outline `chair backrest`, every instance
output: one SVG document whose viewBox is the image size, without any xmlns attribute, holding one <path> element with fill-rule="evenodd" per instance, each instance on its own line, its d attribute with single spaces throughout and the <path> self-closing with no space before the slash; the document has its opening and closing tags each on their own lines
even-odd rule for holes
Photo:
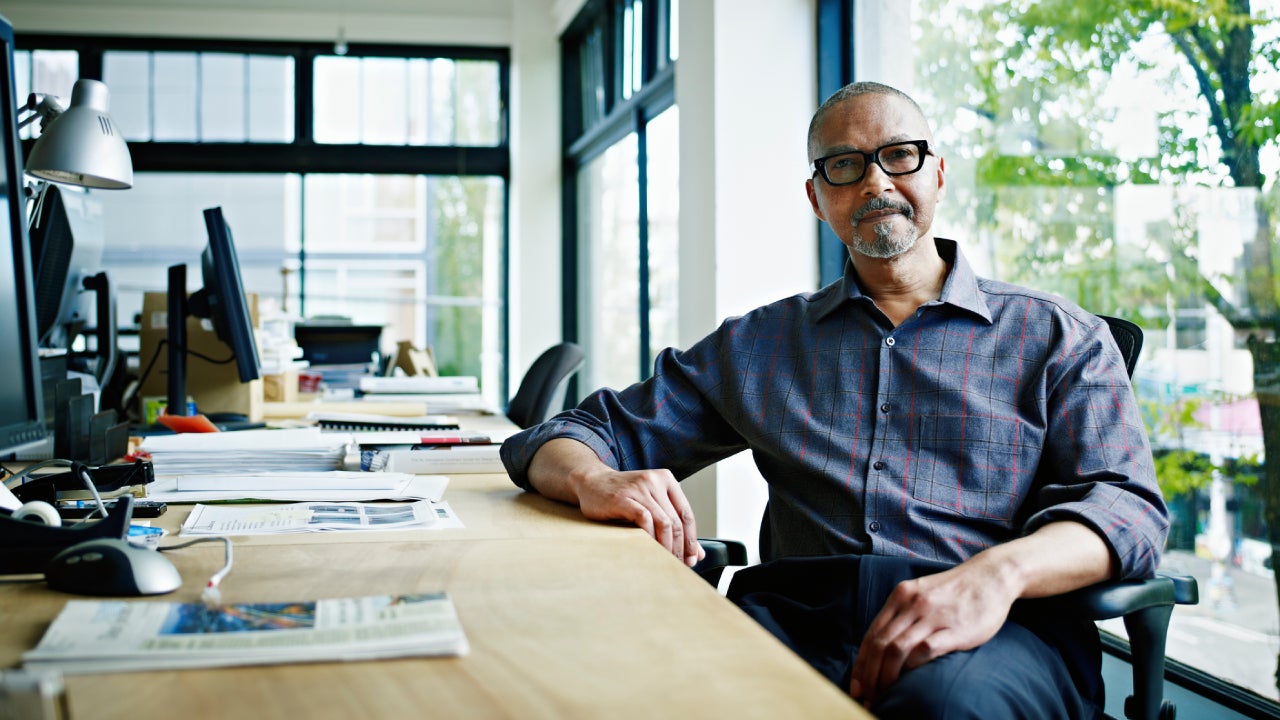
<svg viewBox="0 0 1280 720">
<path fill-rule="evenodd" d="M 545 421 L 563 408 L 568 381 L 585 364 L 585 353 L 577 344 L 564 342 L 547 349 L 536 359 L 524 376 L 515 395 L 508 406 L 506 416 L 520 428 L 528 428 Z"/>
<path fill-rule="evenodd" d="M 1100 315 L 1099 317 L 1106 322 L 1124 358 L 1127 372 L 1132 377 L 1143 343 L 1143 336 L 1141 328 L 1130 321 L 1115 317 Z"/>
</svg>

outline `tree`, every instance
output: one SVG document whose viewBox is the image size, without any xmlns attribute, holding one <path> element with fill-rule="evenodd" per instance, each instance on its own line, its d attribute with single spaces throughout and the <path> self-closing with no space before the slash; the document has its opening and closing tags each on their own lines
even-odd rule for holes
<svg viewBox="0 0 1280 720">
<path fill-rule="evenodd" d="M 1255 10 L 1249 0 L 1007 0 L 987 9 L 989 27 L 1017 29 L 1019 41 L 990 62 L 982 108 L 987 113 L 1009 113 L 1011 98 L 1024 98 L 1021 108 L 1042 108 L 1051 103 L 1087 102 L 1088 87 L 1126 61 L 1150 70 L 1154 67 L 1135 50 L 1152 37 L 1166 38 L 1179 58 L 1181 72 L 1167 79 L 1172 84 L 1192 87 L 1200 105 L 1165 118 L 1160 136 L 1160 152 L 1151 158 L 1129 162 L 1084 153 L 1054 169 L 1045 157 L 994 160 L 988 167 L 987 180 L 1016 177 L 1018 172 L 1040 172 L 1049 182 L 1083 188 L 1106 186 L 1125 176 L 1131 181 L 1212 183 L 1254 191 L 1255 235 L 1246 245 L 1241 292 L 1223 291 L 1219 279 L 1200 272 L 1193 242 L 1171 242 L 1168 260 L 1184 291 L 1190 282 L 1238 332 L 1247 337 L 1254 368 L 1254 385 L 1261 410 L 1266 463 L 1264 488 L 1265 516 L 1273 551 L 1273 567 L 1280 568 L 1280 325 L 1280 268 L 1275 250 L 1275 187 L 1267 188 L 1262 168 L 1262 151 L 1280 136 L 1280 100 L 1274 90 L 1264 93 L 1255 88 L 1254 79 L 1280 72 L 1280 44 L 1276 31 L 1277 18 Z M 1195 131 L 1194 115 L 1207 117 L 1207 133 Z M 1276 573 L 1277 592 L 1280 596 L 1280 573 Z"/>
</svg>

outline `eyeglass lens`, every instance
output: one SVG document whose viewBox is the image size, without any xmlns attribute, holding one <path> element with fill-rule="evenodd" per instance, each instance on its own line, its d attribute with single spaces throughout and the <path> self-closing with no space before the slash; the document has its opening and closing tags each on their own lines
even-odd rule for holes
<svg viewBox="0 0 1280 720">
<path fill-rule="evenodd" d="M 871 153 L 853 152 L 832 156 L 824 159 L 821 167 L 824 176 L 830 183 L 838 185 L 849 184 L 859 181 L 865 173 L 868 165 L 868 158 L 875 162 L 889 175 L 898 175 L 914 173 L 922 167 L 924 154 L 920 146 L 912 142 L 905 142 L 887 145 L 877 149 Z"/>
</svg>

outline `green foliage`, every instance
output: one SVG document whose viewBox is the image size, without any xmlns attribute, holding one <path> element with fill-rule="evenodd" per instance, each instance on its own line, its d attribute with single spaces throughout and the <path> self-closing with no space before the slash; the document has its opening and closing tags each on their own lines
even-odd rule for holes
<svg viewBox="0 0 1280 720">
<path fill-rule="evenodd" d="M 1165 498 L 1170 498 L 1208 486 L 1213 477 L 1214 466 L 1205 455 L 1189 450 L 1177 450 L 1156 454 L 1154 459 L 1158 481 Z"/>
</svg>

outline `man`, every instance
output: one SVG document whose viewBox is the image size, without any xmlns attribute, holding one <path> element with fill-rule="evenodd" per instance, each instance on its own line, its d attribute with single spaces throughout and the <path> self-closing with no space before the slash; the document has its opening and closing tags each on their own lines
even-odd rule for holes
<svg viewBox="0 0 1280 720">
<path fill-rule="evenodd" d="M 761 554 L 766 564 L 737 573 L 729 594 L 819 669 L 882 717 L 1092 717 L 1102 700 L 1093 627 L 1039 616 L 1017 600 L 1051 596 L 1111 578 L 1148 576 L 1155 570 L 1167 530 L 1167 512 L 1156 485 L 1150 450 L 1122 360 L 1104 322 L 1059 297 L 975 277 L 955 242 L 933 236 L 934 210 L 944 191 L 945 166 L 921 110 L 906 94 L 877 83 L 856 83 L 840 90 L 818 109 L 809 128 L 808 152 L 814 173 L 805 184 L 810 203 L 851 252 L 843 279 L 817 292 L 797 295 L 731 320 L 686 351 L 664 350 L 650 380 L 618 392 L 600 389 L 573 410 L 513 437 L 501 451 L 516 484 L 580 507 L 587 518 L 633 522 L 690 566 L 700 557 L 695 520 L 677 480 L 742 449 L 750 449 L 771 490 Z"/>
</svg>

